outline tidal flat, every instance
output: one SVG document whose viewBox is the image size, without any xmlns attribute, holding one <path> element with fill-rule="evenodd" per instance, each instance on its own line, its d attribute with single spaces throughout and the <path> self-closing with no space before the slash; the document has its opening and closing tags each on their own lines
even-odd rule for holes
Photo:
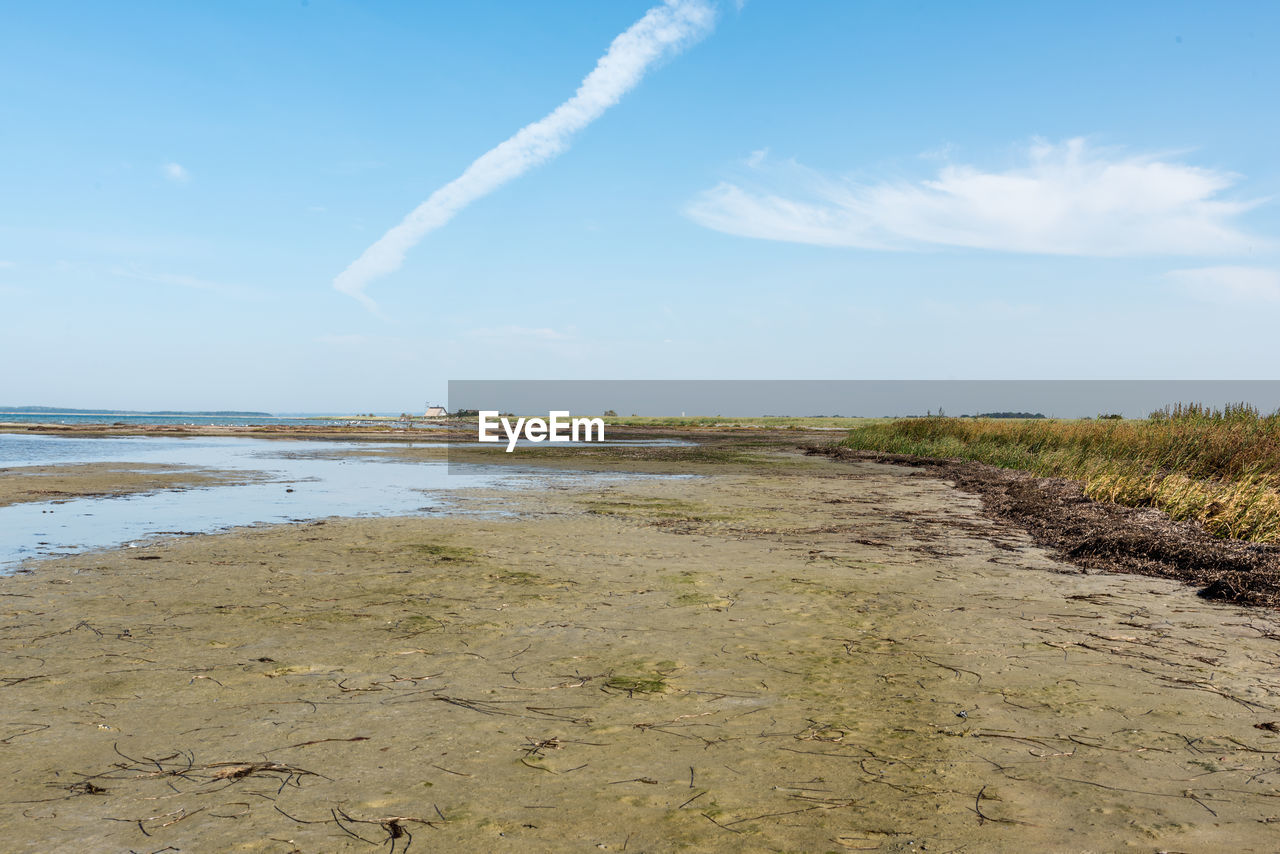
<svg viewBox="0 0 1280 854">
<path fill-rule="evenodd" d="M 457 493 L 449 515 L 340 518 L 246 528 L 36 562 L 28 573 L 0 579 L 5 665 L 0 681 L 0 835 L 9 851 L 263 851 L 466 850 L 489 851 L 1274 851 L 1280 814 L 1280 624 L 1274 611 L 1210 602 L 1177 581 L 1080 569 L 1036 545 L 1024 531 L 984 514 L 980 498 L 904 467 L 802 454 L 795 440 L 774 435 L 668 451 L 605 449 L 552 463 L 697 477 L 598 480 L 548 477 L 534 490 L 471 489 Z"/>
</svg>

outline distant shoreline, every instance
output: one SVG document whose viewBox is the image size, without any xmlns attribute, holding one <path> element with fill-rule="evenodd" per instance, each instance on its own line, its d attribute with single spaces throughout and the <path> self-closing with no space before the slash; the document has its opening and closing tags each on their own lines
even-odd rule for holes
<svg viewBox="0 0 1280 854">
<path fill-rule="evenodd" d="M 0 414 L 9 415 L 121 415 L 146 416 L 211 415 L 247 417 L 274 417 L 273 412 L 264 412 L 253 410 L 79 410 L 79 408 L 58 406 L 0 406 Z"/>
<path fill-rule="evenodd" d="M 406 419 L 406 414 L 389 415 L 385 414 L 288 413 L 282 414 L 260 411 L 216 410 L 183 411 L 179 410 L 158 410 L 154 411 L 59 408 L 30 406 L 26 407 L 0 407 L 0 421 L 8 421 L 12 418 L 17 418 L 19 423 L 36 423 L 29 419 L 52 419 L 55 424 L 59 418 L 72 419 L 83 422 L 87 419 L 102 419 L 133 420 L 146 423 L 146 419 L 162 419 L 174 421 L 181 419 L 247 419 L 253 421 L 291 423 L 302 421 L 401 421 Z M 424 416 L 408 414 L 407 419 L 422 419 Z"/>
<path fill-rule="evenodd" d="M 231 418 L 279 419 L 329 417 L 331 416 L 282 416 L 264 412 L 210 411 L 193 412 L 169 411 L 144 412 L 140 411 L 82 410 L 29 409 L 0 409 L 0 418 L 7 416 L 26 416 L 53 417 L 60 416 L 118 418 L 219 418 Z"/>
<path fill-rule="evenodd" d="M 252 438 L 309 439 L 420 439 L 427 435 L 435 439 L 448 428 L 443 423 L 403 422 L 398 419 L 375 420 L 366 418 L 286 419 L 271 419 L 252 422 L 218 423 L 213 419 L 204 419 L 197 423 L 171 419 L 144 421 L 138 419 L 109 421 L 82 420 L 62 423 L 45 421 L 5 421 L 5 414 L 0 412 L 0 434 L 39 435 L 87 438 L 114 436 L 171 436 L 188 437 L 211 436 L 239 436 Z"/>
</svg>

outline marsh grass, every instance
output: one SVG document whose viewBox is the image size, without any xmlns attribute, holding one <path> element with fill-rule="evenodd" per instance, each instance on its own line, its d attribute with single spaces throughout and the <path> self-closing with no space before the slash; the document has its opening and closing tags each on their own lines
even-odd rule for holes
<svg viewBox="0 0 1280 854">
<path fill-rule="evenodd" d="M 1133 506 L 1152 506 L 1167 512 L 1174 520 L 1195 519 L 1216 536 L 1262 543 L 1280 543 L 1280 412 L 1265 416 L 1244 403 L 1217 410 L 1194 404 L 1181 404 L 1152 413 L 1146 420 L 1029 420 L 928 417 L 862 424 L 853 428 L 841 444 L 850 448 L 916 456 L 973 460 L 1048 477 L 1062 477 L 1081 481 L 1089 498 Z"/>
</svg>

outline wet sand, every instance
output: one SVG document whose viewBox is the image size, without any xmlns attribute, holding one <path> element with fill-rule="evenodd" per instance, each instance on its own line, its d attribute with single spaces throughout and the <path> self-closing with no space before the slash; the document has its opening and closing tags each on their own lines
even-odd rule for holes
<svg viewBox="0 0 1280 854">
<path fill-rule="evenodd" d="M 0 468 L 0 506 L 26 502 L 60 501 L 75 498 L 120 495 L 243 483 L 259 479 L 255 472 L 208 469 L 157 464 L 104 462 L 91 463 Z"/>
<path fill-rule="evenodd" d="M 1176 581 L 1081 571 L 1037 548 L 1023 532 L 983 517 L 979 499 L 900 468 L 770 451 L 761 464 L 701 465 L 702 478 L 617 481 L 602 489 L 568 477 L 536 495 L 473 491 L 451 517 L 342 520 L 248 529 L 54 561 L 0 582 L 6 667 L 0 680 L 0 836 L 11 851 L 365 851 L 377 844 L 397 850 L 610 851 L 1276 851 L 1280 818 L 1280 722 L 1280 687 L 1280 627 L 1273 612 L 1207 602 Z"/>
</svg>

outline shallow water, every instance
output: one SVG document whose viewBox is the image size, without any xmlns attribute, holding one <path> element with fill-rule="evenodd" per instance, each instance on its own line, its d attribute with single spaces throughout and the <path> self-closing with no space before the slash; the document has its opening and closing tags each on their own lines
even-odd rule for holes
<svg viewBox="0 0 1280 854">
<path fill-rule="evenodd" d="M 363 420 L 355 416 L 339 421 L 329 418 L 309 418 L 305 416 L 247 415 L 213 415 L 193 413 L 166 414 L 146 414 L 70 412 L 31 412 L 0 410 L 0 422 L 40 424 L 102 424 L 153 425 L 244 426 L 279 425 L 296 426 L 307 425 L 330 426 Z M 419 423 L 414 428 L 433 428 L 436 426 Z"/>
<path fill-rule="evenodd" d="M 112 497 L 88 497 L 48 502 L 29 502 L 0 507 L 0 573 L 11 571 L 23 560 L 122 545 L 160 535 L 203 532 L 251 524 L 297 521 L 336 516 L 396 515 L 439 512 L 453 490 L 530 485 L 541 476 L 500 466 L 449 465 L 444 461 L 404 462 L 372 455 L 333 456 L 346 450 L 394 447 L 443 447 L 438 443 L 391 444 L 214 437 L 183 438 L 160 437 L 76 438 L 0 434 L 0 468 L 106 462 L 159 464 L 264 473 L 267 480 Z M 610 475 L 580 475 L 608 480 Z"/>
</svg>

